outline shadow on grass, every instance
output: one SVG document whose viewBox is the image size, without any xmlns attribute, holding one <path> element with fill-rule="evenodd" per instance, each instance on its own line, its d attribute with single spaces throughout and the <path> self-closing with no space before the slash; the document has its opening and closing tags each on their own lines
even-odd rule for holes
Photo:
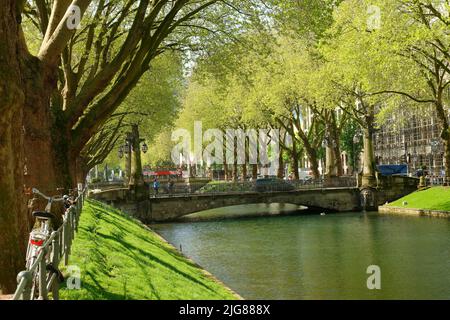
<svg viewBox="0 0 450 320">
<path fill-rule="evenodd" d="M 120 238 L 117 238 L 113 236 L 101 233 L 98 233 L 98 236 L 102 237 L 118 243 L 122 246 L 133 255 L 133 261 L 139 261 L 140 257 L 145 257 L 151 261 L 153 261 L 157 263 L 175 273 L 194 283 L 195 283 L 212 292 L 217 293 L 217 292 L 192 276 L 168 263 L 162 260 L 156 256 L 137 247 L 127 242 Z M 145 267 L 139 263 L 143 271 L 147 271 Z M 133 253 L 138 251 L 138 254 Z M 182 262 L 188 262 L 187 260 Z"/>
<path fill-rule="evenodd" d="M 104 288 L 97 282 L 92 274 L 88 273 L 89 277 L 91 278 L 95 285 L 92 285 L 86 281 L 82 281 L 82 290 L 77 297 L 84 300 L 126 300 L 123 295 L 117 294 L 109 291 Z M 72 290 L 65 288 L 65 290 L 68 296 L 69 300 L 73 297 L 71 293 Z M 77 296 L 75 293 L 74 295 L 76 298 Z M 83 293 L 84 290 L 87 293 Z"/>
<path fill-rule="evenodd" d="M 149 275 L 149 268 L 151 262 L 154 262 L 191 282 L 196 284 L 213 293 L 218 293 L 218 292 L 193 276 L 163 260 L 157 256 L 138 247 L 125 240 L 127 235 L 130 234 L 130 228 L 141 228 L 143 232 L 149 234 L 148 238 L 135 233 L 131 235 L 136 239 L 161 250 L 185 265 L 197 269 L 197 265 L 186 258 L 176 250 L 158 239 L 156 235 L 152 235 L 150 230 L 141 225 L 135 223 L 136 221 L 117 209 L 108 207 L 96 201 L 90 200 L 90 209 L 95 222 L 95 234 L 90 233 L 88 227 L 81 228 L 88 233 L 89 241 L 98 244 L 89 248 L 94 259 L 91 260 L 101 272 L 111 277 L 110 270 L 111 264 L 108 263 L 108 257 L 99 249 L 104 246 L 99 245 L 101 241 L 107 240 L 111 243 L 107 245 L 113 248 L 117 245 L 120 245 L 127 250 L 129 257 L 138 265 L 142 272 L 149 280 L 149 286 L 156 298 L 160 299 L 158 292 L 151 281 Z M 105 234 L 100 224 L 107 224 L 112 227 Z M 104 290 L 98 282 L 95 283 L 100 289 Z M 143 258 L 147 259 L 147 263 L 143 262 Z M 93 276 L 90 277 L 95 281 Z"/>
<path fill-rule="evenodd" d="M 111 211 L 106 210 L 108 209 L 103 208 L 101 203 L 97 203 L 92 204 L 92 210 L 98 211 L 102 213 L 99 218 L 99 219 L 104 221 L 111 225 L 113 225 L 118 229 L 120 229 L 120 232 L 124 234 L 128 234 L 129 230 L 121 225 L 120 217 L 129 223 L 133 224 L 133 227 L 139 227 L 145 232 L 149 234 L 148 238 L 135 234 L 133 234 L 134 237 L 151 245 L 157 247 L 166 252 L 176 259 L 193 267 L 198 267 L 197 265 L 187 259 L 175 249 L 157 239 L 155 234 L 152 240 L 150 232 L 145 226 L 135 224 L 137 223 L 134 220 L 121 211 L 111 207 Z M 119 218 L 114 217 L 112 214 L 117 214 Z"/>
</svg>

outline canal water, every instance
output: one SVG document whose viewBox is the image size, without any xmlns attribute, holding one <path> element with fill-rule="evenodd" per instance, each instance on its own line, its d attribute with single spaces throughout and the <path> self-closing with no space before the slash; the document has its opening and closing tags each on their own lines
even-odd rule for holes
<svg viewBox="0 0 450 320">
<path fill-rule="evenodd" d="M 296 207 L 256 205 L 220 209 L 194 215 L 193 220 L 177 223 L 153 225 L 154 229 L 177 248 L 181 245 L 183 253 L 209 271 L 246 299 L 450 299 L 450 219 L 380 215 L 376 213 L 320 214 L 306 215 Z M 381 290 L 368 290 L 367 281 L 371 274 L 367 273 L 368 266 L 380 267 Z M 242 218 L 251 212 L 257 213 L 258 217 Z M 217 219 L 229 216 L 231 212 L 234 219 Z M 202 215 L 210 220 L 198 222 Z M 261 217 L 264 212 L 271 216 Z M 276 215 L 290 213 L 295 215 Z"/>
</svg>

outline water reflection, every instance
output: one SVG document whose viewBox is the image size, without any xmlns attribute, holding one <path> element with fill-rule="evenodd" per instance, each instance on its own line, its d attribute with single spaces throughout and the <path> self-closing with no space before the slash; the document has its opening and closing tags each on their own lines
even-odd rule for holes
<svg viewBox="0 0 450 320">
<path fill-rule="evenodd" d="M 214 220 L 231 219 L 252 217 L 269 216 L 289 215 L 300 214 L 306 214 L 310 212 L 306 207 L 290 204 L 282 204 L 272 203 L 270 204 L 262 204 L 240 205 L 229 207 L 214 209 L 192 214 L 179 219 L 179 221 L 187 222 L 200 221 Z"/>
</svg>

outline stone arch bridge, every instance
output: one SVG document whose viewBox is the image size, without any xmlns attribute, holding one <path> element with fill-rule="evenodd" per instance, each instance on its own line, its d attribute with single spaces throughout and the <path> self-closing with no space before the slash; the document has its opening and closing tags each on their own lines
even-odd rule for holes
<svg viewBox="0 0 450 320">
<path fill-rule="evenodd" d="M 336 187 L 332 188 L 315 187 L 291 191 L 267 192 L 223 193 L 203 194 L 197 193 L 181 195 L 163 196 L 136 201 L 132 199 L 132 195 L 128 189 L 118 189 L 108 190 L 91 194 L 91 198 L 108 203 L 135 217 L 145 223 L 172 221 L 187 215 L 211 209 L 247 204 L 274 203 L 301 205 L 313 209 L 336 212 L 345 212 L 361 210 L 361 190 L 356 187 Z M 390 183 L 385 182 L 375 191 L 371 206 L 375 211 L 379 205 L 396 200 L 416 190 L 418 182 L 414 179 L 391 179 Z"/>
</svg>

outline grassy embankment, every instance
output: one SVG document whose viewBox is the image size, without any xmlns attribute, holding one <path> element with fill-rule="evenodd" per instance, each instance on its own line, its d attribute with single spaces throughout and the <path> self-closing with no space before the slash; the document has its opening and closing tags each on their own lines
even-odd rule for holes
<svg viewBox="0 0 450 320">
<path fill-rule="evenodd" d="M 159 299 L 233 299 L 237 298 L 232 292 L 164 241 L 156 234 L 143 225 L 111 207 L 92 200 L 86 202 L 80 221 L 79 230 L 73 245 L 70 260 L 70 265 L 78 266 L 81 270 L 81 290 L 69 290 L 65 288 L 61 290 L 61 299 L 131 299 L 136 300 Z"/>
<path fill-rule="evenodd" d="M 418 191 L 411 194 L 403 198 L 389 204 L 387 206 L 408 208 L 415 209 L 419 209 L 441 211 L 450 211 L 450 187 L 434 187 L 422 191 Z"/>
</svg>

